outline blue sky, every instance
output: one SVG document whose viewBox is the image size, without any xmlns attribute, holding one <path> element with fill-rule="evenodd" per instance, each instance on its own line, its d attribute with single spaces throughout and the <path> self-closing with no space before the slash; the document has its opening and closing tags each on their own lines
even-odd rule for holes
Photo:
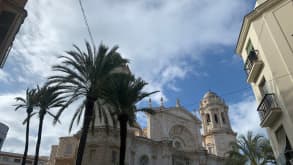
<svg viewBox="0 0 293 165">
<path fill-rule="evenodd" d="M 160 97 L 164 97 L 165 106 L 174 106 L 177 98 L 181 100 L 181 105 L 191 111 L 197 110 L 199 101 L 209 89 L 225 99 L 230 108 L 230 117 L 233 129 L 239 133 L 244 133 L 248 130 L 262 133 L 266 132 L 259 128 L 259 120 L 255 109 L 257 105 L 252 92 L 246 81 L 246 76 L 243 70 L 243 62 L 234 52 L 243 17 L 247 13 L 253 9 L 254 0 L 247 1 L 239 0 L 220 0 L 216 2 L 208 0 L 197 1 L 189 0 L 176 1 L 158 0 L 143 0 L 139 1 L 131 0 L 122 1 L 112 0 L 106 0 L 88 1 L 84 0 L 84 5 L 96 44 L 102 42 L 110 47 L 114 45 L 119 45 L 121 54 L 131 61 L 130 67 L 133 73 L 145 79 L 149 84 L 146 91 L 158 90 L 162 92 L 152 97 L 153 103 L 158 105 Z M 23 96 L 26 88 L 35 86 L 44 82 L 48 76 L 53 74 L 50 67 L 58 62 L 57 56 L 64 54 L 64 50 L 71 50 L 73 43 L 84 49 L 84 41 L 88 36 L 77 1 L 65 0 L 55 3 L 50 0 L 29 1 L 26 7 L 28 11 L 28 16 L 16 38 L 12 50 L 4 67 L 0 72 L 0 115 L 3 116 L 0 121 L 9 125 L 10 129 L 4 147 L 4 151 L 23 152 L 24 134 L 25 127 L 20 123 L 24 118 L 24 112 L 13 112 L 14 97 Z M 64 117 L 62 124 L 54 127 L 49 124 L 44 127 L 44 136 L 42 141 L 41 154 L 48 155 L 52 144 L 57 144 L 58 137 L 69 135 L 66 131 L 73 111 L 68 111 Z M 35 118 L 32 124 L 31 146 L 34 146 L 38 122 Z M 142 125 L 146 125 L 143 116 L 139 115 L 138 118 Z M 142 102 L 140 106 L 148 105 L 148 102 Z M 30 147 L 30 153 L 33 153 L 34 147 Z M 48 123 L 52 122 L 48 119 Z"/>
</svg>

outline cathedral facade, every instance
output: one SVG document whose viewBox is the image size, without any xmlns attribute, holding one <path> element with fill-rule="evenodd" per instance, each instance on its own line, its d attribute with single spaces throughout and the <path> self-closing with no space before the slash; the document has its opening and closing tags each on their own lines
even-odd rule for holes
<svg viewBox="0 0 293 165">
<path fill-rule="evenodd" d="M 236 134 L 232 131 L 228 114 L 228 107 L 221 98 L 212 92 L 207 92 L 200 103 L 200 112 L 202 121 L 195 115 L 180 105 L 178 100 L 175 107 L 164 107 L 162 102 L 161 107 L 150 107 L 155 110 L 155 114 L 147 115 L 147 127 L 143 129 L 138 125 L 134 127 L 129 127 L 127 139 L 126 160 L 126 164 L 131 165 L 220 165 L 224 164 L 225 158 L 225 154 L 230 148 L 230 142 L 236 141 Z M 103 164 L 108 165 L 118 165 L 120 140 L 119 135 L 119 130 L 113 128 L 107 133 L 102 122 L 95 122 L 94 134 L 89 134 L 82 164 L 89 165 Z M 79 138 L 78 132 L 76 135 L 68 137 L 61 137 L 58 145 L 52 146 L 51 154 L 50 158 L 49 165 L 73 165 L 75 159 Z M 200 131 L 203 126 L 203 135 Z"/>
</svg>

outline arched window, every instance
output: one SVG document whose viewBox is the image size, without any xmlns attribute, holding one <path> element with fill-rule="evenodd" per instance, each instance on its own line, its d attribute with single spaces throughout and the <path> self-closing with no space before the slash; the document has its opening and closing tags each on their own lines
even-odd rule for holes
<svg viewBox="0 0 293 165">
<path fill-rule="evenodd" d="M 206 114 L 206 119 L 207 123 L 210 123 L 211 122 L 210 115 L 208 114 Z"/>
<path fill-rule="evenodd" d="M 226 123 L 225 116 L 223 112 L 221 112 L 221 117 L 224 124 Z"/>
<path fill-rule="evenodd" d="M 141 157 L 139 162 L 140 164 L 138 165 L 149 165 L 149 161 L 148 156 L 144 155 L 142 156 Z"/>
<path fill-rule="evenodd" d="M 218 123 L 218 119 L 217 114 L 214 114 L 214 118 L 216 123 Z"/>
</svg>

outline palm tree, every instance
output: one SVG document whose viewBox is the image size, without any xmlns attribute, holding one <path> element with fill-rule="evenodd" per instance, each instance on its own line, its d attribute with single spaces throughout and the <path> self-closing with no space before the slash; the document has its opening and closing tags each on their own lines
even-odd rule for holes
<svg viewBox="0 0 293 165">
<path fill-rule="evenodd" d="M 239 147 L 238 149 L 237 145 L 231 144 L 232 150 L 227 153 L 228 155 L 227 159 L 225 161 L 225 165 L 245 165 L 247 161 L 248 161 L 246 157 L 239 152 Z"/>
<path fill-rule="evenodd" d="M 67 104 L 68 105 L 77 100 L 83 97 L 82 105 L 77 110 L 73 118 L 73 122 L 77 116 L 81 116 L 84 109 L 84 116 L 82 129 L 80 141 L 77 154 L 76 165 L 81 165 L 89 128 L 90 123 L 92 122 L 92 127 L 94 124 L 94 120 L 95 114 L 94 110 L 95 106 L 97 106 L 96 102 L 100 97 L 100 91 L 101 87 L 105 81 L 108 76 L 113 73 L 119 68 L 124 68 L 128 60 L 122 58 L 120 54 L 116 52 L 118 48 L 117 46 L 113 47 L 109 52 L 107 47 L 101 44 L 98 50 L 98 52 L 93 45 L 93 49 L 87 41 L 86 44 L 87 52 L 82 52 L 76 45 L 74 51 L 69 51 L 66 53 L 70 56 L 60 56 L 63 60 L 62 64 L 53 66 L 53 70 L 61 73 L 60 75 L 52 76 L 48 79 L 50 84 L 57 84 L 61 85 L 63 89 L 62 92 L 69 97 Z M 62 113 L 64 109 L 61 109 L 57 115 L 58 119 Z M 99 110 L 102 108 L 98 108 Z"/>
<path fill-rule="evenodd" d="M 26 96 L 25 98 L 19 97 L 14 98 L 17 99 L 15 100 L 21 102 L 21 103 L 14 105 L 16 106 L 15 110 L 22 108 L 26 109 L 27 116 L 23 123 L 24 124 L 26 124 L 26 128 L 25 143 L 25 147 L 23 156 L 22 161 L 22 165 L 25 165 L 27 156 L 29 140 L 29 134 L 30 118 L 36 113 L 33 113 L 33 110 L 37 105 L 36 89 L 27 89 L 26 92 Z"/>
<path fill-rule="evenodd" d="M 36 165 L 38 164 L 39 152 L 41 142 L 42 134 L 43 122 L 46 114 L 50 115 L 52 117 L 56 120 L 57 120 L 56 115 L 55 115 L 49 111 L 49 109 L 62 108 L 63 108 L 66 102 L 65 97 L 66 96 L 62 96 L 62 92 L 60 91 L 60 87 L 56 86 L 52 86 L 44 85 L 44 86 L 40 88 L 38 86 L 37 90 L 37 94 L 39 111 L 38 110 L 39 118 L 38 135 L 37 140 L 35 154 L 34 165 Z"/>
<path fill-rule="evenodd" d="M 153 110 L 147 108 L 141 109 L 137 109 L 136 104 L 144 98 L 149 96 L 159 91 L 156 91 L 148 93 L 146 92 L 142 92 L 142 89 L 148 84 L 140 78 L 136 79 L 133 75 L 125 74 L 121 74 L 117 73 L 112 75 L 108 80 L 106 85 L 104 86 L 103 95 L 103 99 L 113 107 L 109 110 L 111 114 L 117 117 L 120 127 L 120 151 L 119 164 L 124 165 L 126 149 L 127 128 L 127 124 L 133 126 L 136 121 L 136 117 L 135 113 L 139 111 L 145 111 L 143 112 L 153 113 Z"/>
<path fill-rule="evenodd" d="M 232 151 L 228 152 L 228 159 L 226 164 L 228 164 L 236 160 L 237 161 L 241 160 L 239 161 L 243 162 L 239 164 L 245 164 L 248 162 L 252 165 L 264 165 L 268 163 L 272 164 L 276 163 L 274 158 L 272 149 L 269 143 L 268 139 L 267 139 L 261 135 L 257 134 L 255 135 L 250 131 L 249 131 L 246 136 L 242 135 L 241 134 L 237 140 L 237 142 L 231 143 Z"/>
</svg>

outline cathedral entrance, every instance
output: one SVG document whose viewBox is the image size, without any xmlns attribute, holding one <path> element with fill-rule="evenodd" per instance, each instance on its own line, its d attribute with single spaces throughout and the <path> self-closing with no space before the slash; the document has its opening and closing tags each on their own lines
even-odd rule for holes
<svg viewBox="0 0 293 165">
<path fill-rule="evenodd" d="M 190 165 L 190 160 L 187 158 L 179 156 L 172 156 L 172 165 Z"/>
</svg>

